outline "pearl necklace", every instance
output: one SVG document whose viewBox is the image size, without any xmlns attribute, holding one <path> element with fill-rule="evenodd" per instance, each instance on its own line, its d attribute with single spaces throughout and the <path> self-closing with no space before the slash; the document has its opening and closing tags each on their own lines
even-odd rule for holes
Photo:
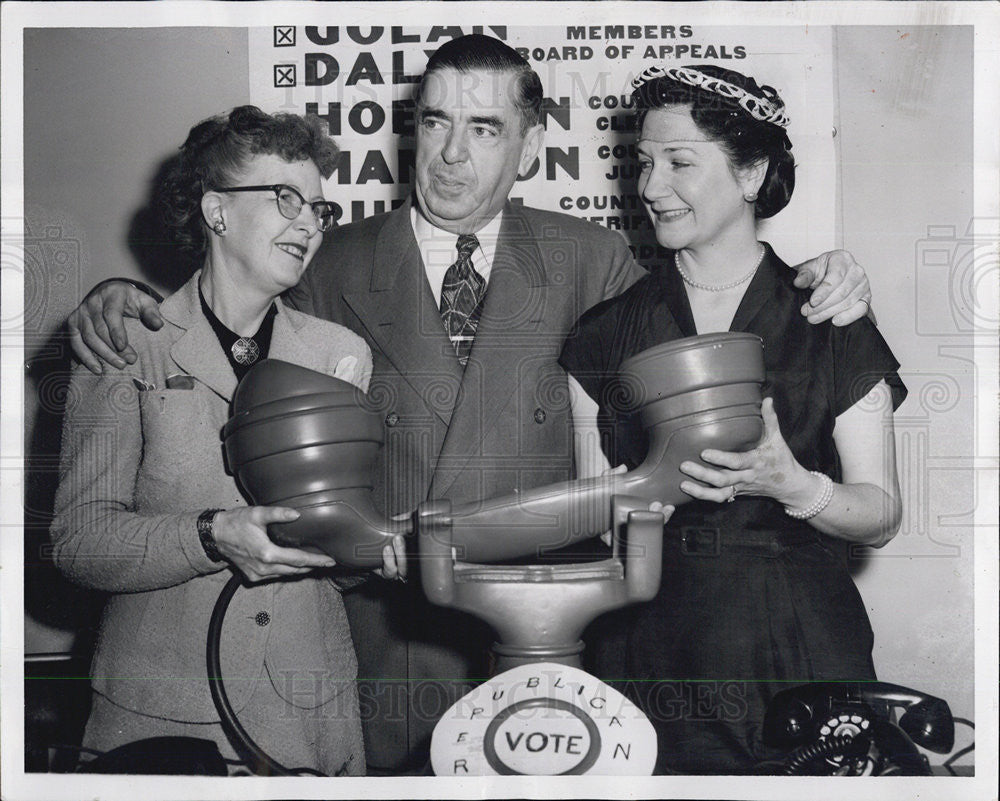
<svg viewBox="0 0 1000 801">
<path fill-rule="evenodd" d="M 721 292 L 738 286 L 750 280 L 755 274 L 763 260 L 766 250 L 763 246 L 760 246 L 760 252 L 757 260 L 754 266 L 746 275 L 732 282 L 720 285 L 711 285 L 698 282 L 692 279 L 685 271 L 682 267 L 680 262 L 679 251 L 675 251 L 674 261 L 676 269 L 684 282 L 692 287 L 711 292 Z"/>
</svg>

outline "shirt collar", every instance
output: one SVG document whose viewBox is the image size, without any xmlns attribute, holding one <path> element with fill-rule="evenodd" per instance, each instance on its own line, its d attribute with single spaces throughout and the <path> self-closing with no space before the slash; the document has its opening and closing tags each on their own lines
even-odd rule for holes
<svg viewBox="0 0 1000 801">
<path fill-rule="evenodd" d="M 427 279 L 437 303 L 440 303 L 441 284 L 448 267 L 454 263 L 457 257 L 457 243 L 458 235 L 444 230 L 432 224 L 413 204 L 410 211 L 411 226 L 418 246 Z M 497 245 L 503 216 L 502 211 L 475 232 L 480 245 L 472 255 L 473 266 L 488 283 Z"/>
</svg>

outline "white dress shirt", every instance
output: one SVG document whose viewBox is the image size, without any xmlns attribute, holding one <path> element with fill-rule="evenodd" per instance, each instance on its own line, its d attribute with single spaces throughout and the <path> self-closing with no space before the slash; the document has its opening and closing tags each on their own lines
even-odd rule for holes
<svg viewBox="0 0 1000 801">
<path fill-rule="evenodd" d="M 424 267 L 425 273 L 434 297 L 436 304 L 439 308 L 443 281 L 448 268 L 454 264 L 458 257 L 457 245 L 458 235 L 436 227 L 423 216 L 414 205 L 410 212 L 411 224 Z M 475 233 L 480 245 L 472 253 L 472 266 L 488 284 L 501 224 L 502 211 Z"/>
</svg>

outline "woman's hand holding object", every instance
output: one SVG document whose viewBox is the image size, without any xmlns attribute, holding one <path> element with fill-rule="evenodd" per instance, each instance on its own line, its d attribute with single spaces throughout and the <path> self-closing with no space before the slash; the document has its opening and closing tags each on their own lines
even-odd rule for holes
<svg viewBox="0 0 1000 801">
<path fill-rule="evenodd" d="M 710 467 L 691 461 L 684 461 L 680 466 L 681 471 L 698 482 L 682 481 L 680 489 L 695 498 L 719 503 L 732 501 L 737 495 L 748 495 L 770 497 L 789 507 L 802 508 L 808 507 L 822 490 L 821 481 L 798 463 L 782 436 L 772 399 L 765 398 L 761 408 L 764 425 L 764 434 L 754 449 L 744 453 L 729 452 L 707 449 L 700 454 L 701 459 L 714 467 Z"/>
<path fill-rule="evenodd" d="M 315 569 L 331 567 L 337 563 L 329 556 L 299 549 L 280 546 L 271 541 L 267 534 L 267 524 L 291 522 L 299 517 L 299 513 L 292 508 L 252 506 L 220 511 L 215 516 L 212 526 L 212 532 L 218 552 L 253 583 L 266 580 L 303 574 Z"/>
</svg>

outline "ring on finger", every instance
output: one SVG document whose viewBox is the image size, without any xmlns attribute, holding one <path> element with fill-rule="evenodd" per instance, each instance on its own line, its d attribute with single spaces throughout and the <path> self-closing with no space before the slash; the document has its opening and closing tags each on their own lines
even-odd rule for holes
<svg viewBox="0 0 1000 801">
<path fill-rule="evenodd" d="M 730 486 L 731 493 L 726 502 L 730 503 L 734 502 L 737 494 L 736 486 Z"/>
</svg>

